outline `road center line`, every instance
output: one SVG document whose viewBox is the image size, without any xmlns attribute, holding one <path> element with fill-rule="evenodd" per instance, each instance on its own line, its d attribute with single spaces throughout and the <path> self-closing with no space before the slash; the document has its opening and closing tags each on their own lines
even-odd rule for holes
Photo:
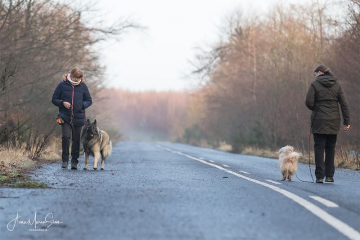
<svg viewBox="0 0 360 240">
<path fill-rule="evenodd" d="M 264 186 L 273 190 L 281 194 L 297 203 L 331 226 L 344 235 L 350 239 L 355 240 L 360 240 L 360 233 L 345 223 L 331 215 L 314 204 L 299 196 L 286 190 L 270 184 L 256 180 L 240 174 L 224 168 L 215 164 L 207 162 L 204 160 L 199 159 L 183 153 L 179 155 L 185 156 L 189 158 L 224 171 L 231 174 L 257 184 Z"/>
<path fill-rule="evenodd" d="M 281 183 L 274 181 L 270 180 L 266 180 L 266 181 L 276 184 L 280 185 Z"/>
<path fill-rule="evenodd" d="M 318 196 L 308 196 L 311 198 L 319 202 L 328 207 L 339 207 L 338 205 L 326 199 L 322 198 Z"/>
</svg>

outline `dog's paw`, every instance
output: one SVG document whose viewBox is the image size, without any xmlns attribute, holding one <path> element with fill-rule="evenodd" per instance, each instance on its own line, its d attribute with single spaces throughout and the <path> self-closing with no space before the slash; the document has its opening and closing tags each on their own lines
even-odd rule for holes
<svg viewBox="0 0 360 240">
<path fill-rule="evenodd" d="M 104 168 L 101 168 L 101 170 L 104 170 Z"/>
<path fill-rule="evenodd" d="M 83 170 L 87 170 L 88 169 L 84 167 Z"/>
<path fill-rule="evenodd" d="M 92 168 L 95 170 L 97 170 L 97 168 Z"/>
</svg>

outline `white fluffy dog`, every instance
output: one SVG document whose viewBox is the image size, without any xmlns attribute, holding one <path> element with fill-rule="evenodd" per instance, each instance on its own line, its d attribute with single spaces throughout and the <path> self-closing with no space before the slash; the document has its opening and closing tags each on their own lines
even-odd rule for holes
<svg viewBox="0 0 360 240">
<path fill-rule="evenodd" d="M 287 177 L 289 181 L 292 181 L 292 177 L 295 173 L 297 170 L 298 158 L 300 157 L 300 153 L 294 152 L 294 147 L 288 145 L 284 147 L 282 147 L 279 151 L 279 165 L 281 172 L 283 176 L 282 181 L 286 180 Z"/>
</svg>

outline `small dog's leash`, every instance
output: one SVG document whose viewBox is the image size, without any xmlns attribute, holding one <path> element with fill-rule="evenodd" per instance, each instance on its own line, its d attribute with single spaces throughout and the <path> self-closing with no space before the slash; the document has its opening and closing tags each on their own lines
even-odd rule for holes
<svg viewBox="0 0 360 240">
<path fill-rule="evenodd" d="M 308 143 L 309 143 L 308 147 L 309 157 L 309 168 L 311 179 L 313 180 L 312 182 L 308 181 L 306 181 L 302 180 L 298 177 L 296 171 L 295 174 L 296 178 L 299 179 L 300 182 L 306 182 L 313 183 L 315 182 L 311 171 L 310 159 L 311 161 L 310 154 L 310 150 L 311 134 L 311 127 L 310 125 L 309 139 Z M 315 114 L 316 116 L 316 113 Z"/>
<path fill-rule="evenodd" d="M 309 159 L 308 163 L 310 175 L 312 179 L 312 182 L 310 181 L 306 181 L 302 180 L 298 177 L 296 172 L 295 171 L 295 176 L 296 176 L 298 180 L 302 182 L 314 183 L 314 180 L 313 175 L 311 171 L 311 163 L 310 165 L 311 157 L 310 151 L 311 143 L 310 145 L 311 141 L 311 126 L 310 129 L 308 143 L 308 147 Z"/>
<path fill-rule="evenodd" d="M 295 175 L 299 181 L 303 182 L 314 183 L 314 180 L 313 175 L 311 171 L 311 167 L 310 162 L 311 158 L 310 157 L 310 149 L 311 133 L 311 127 L 310 129 L 308 143 L 308 147 L 309 159 L 308 163 L 311 179 L 312 177 L 312 182 L 310 181 L 306 181 L 302 180 L 298 177 L 296 172 L 295 171 Z"/>
<path fill-rule="evenodd" d="M 311 171 L 311 167 L 310 163 L 311 157 L 310 151 L 311 143 L 310 145 L 311 141 L 311 127 L 310 129 L 309 136 L 308 145 L 309 161 L 308 160 L 309 170 L 312 180 L 312 183 L 314 183 L 314 180 L 313 175 Z"/>
</svg>

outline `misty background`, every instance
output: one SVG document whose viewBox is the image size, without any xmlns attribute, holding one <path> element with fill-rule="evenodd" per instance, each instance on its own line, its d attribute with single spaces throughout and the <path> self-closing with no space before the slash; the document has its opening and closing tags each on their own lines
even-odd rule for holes
<svg viewBox="0 0 360 240">
<path fill-rule="evenodd" d="M 233 0 L 219 1 L 116 1 L 106 0 L 98 1 L 12 0 L 0 1 L 0 125 L 1 146 L 21 148 L 34 159 L 40 158 L 60 137 L 60 128 L 56 123 L 57 108 L 51 104 L 51 97 L 62 76 L 74 66 L 82 68 L 94 102 L 87 112 L 87 117 L 91 120 L 98 119 L 100 129 L 106 130 L 114 141 L 173 141 L 243 153 L 247 153 L 251 149 L 266 149 L 274 151 L 287 144 L 292 145 L 304 152 L 307 148 L 310 122 L 310 112 L 304 104 L 306 92 L 314 79 L 313 72 L 317 65 L 322 64 L 329 66 L 342 84 L 349 102 L 351 114 L 351 128 L 349 133 L 340 133 L 338 144 L 338 155 L 349 162 L 359 162 L 360 134 L 360 118 L 359 114 L 360 86 L 359 82 L 360 4 L 359 0 L 327 1 L 237 1 Z"/>
</svg>

